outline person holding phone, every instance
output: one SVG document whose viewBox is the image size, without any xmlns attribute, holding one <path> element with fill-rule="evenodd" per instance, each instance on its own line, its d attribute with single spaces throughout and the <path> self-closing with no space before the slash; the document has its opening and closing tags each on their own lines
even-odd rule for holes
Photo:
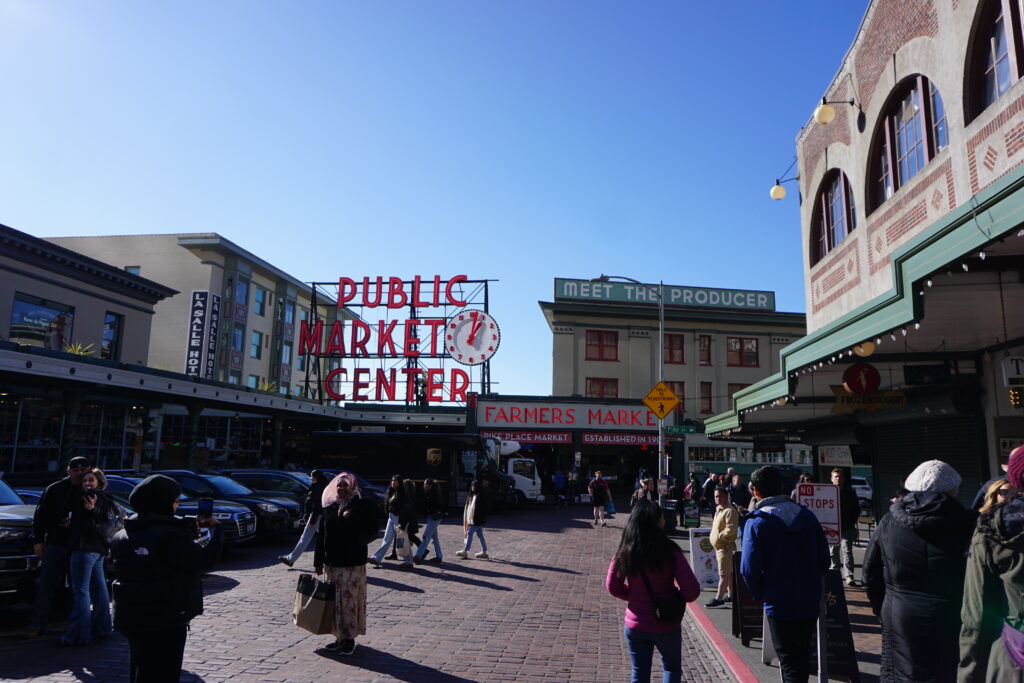
<svg viewBox="0 0 1024 683">
<path fill-rule="evenodd" d="M 203 612 L 202 572 L 211 570 L 222 548 L 222 532 L 216 519 L 212 516 L 183 519 L 175 516 L 181 491 L 179 484 L 168 476 L 154 474 L 139 482 L 128 498 L 137 514 L 125 521 L 124 528 L 116 534 L 111 545 L 117 576 L 113 585 L 115 626 L 130 642 L 130 680 L 134 683 L 178 682 L 180 675 L 189 621 Z M 209 540 L 204 546 L 196 541 L 200 529 L 210 530 Z"/>
</svg>

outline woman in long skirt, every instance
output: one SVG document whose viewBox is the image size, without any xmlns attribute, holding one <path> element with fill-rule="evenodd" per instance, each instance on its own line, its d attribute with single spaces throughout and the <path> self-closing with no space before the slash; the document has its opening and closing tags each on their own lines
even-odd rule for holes
<svg viewBox="0 0 1024 683">
<path fill-rule="evenodd" d="M 318 531 L 314 563 L 317 574 L 326 573 L 327 578 L 335 586 L 335 600 L 334 641 L 323 648 L 343 655 L 350 655 L 356 650 L 355 638 L 366 633 L 366 578 L 367 544 L 377 536 L 376 516 L 373 504 L 360 498 L 356 477 L 347 472 L 340 472 L 323 492 L 323 510 Z"/>
</svg>

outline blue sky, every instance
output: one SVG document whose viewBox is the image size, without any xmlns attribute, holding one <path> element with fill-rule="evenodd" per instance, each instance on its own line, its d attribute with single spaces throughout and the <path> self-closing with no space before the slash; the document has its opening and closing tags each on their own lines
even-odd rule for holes
<svg viewBox="0 0 1024 683">
<path fill-rule="evenodd" d="M 785 202 L 771 202 L 767 190 L 794 157 L 796 135 L 834 75 L 859 26 L 867 2 L 711 3 L 672 1 L 557 0 L 389 2 L 57 2 L 8 0 L 0 5 L 0 78 L 5 104 L 0 114 L 0 223 L 40 236 L 216 231 L 302 280 L 332 280 L 340 276 L 464 274 L 493 279 L 491 311 L 502 325 L 502 348 L 491 363 L 495 391 L 542 395 L 551 391 L 551 337 L 536 301 L 551 299 L 554 277 L 590 278 L 608 272 L 652 282 L 777 291 L 778 310 L 804 311 L 796 184 Z"/>
</svg>

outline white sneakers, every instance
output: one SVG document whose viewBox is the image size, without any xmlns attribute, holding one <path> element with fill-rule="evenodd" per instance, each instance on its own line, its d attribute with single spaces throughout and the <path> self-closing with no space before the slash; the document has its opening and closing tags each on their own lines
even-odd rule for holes
<svg viewBox="0 0 1024 683">
<path fill-rule="evenodd" d="M 456 555 L 457 556 L 463 559 L 467 559 L 468 557 L 468 552 L 464 550 L 460 550 L 455 553 Z"/>
<path fill-rule="evenodd" d="M 489 559 L 489 555 L 485 552 L 482 551 L 475 554 L 475 557 L 479 559 Z"/>
</svg>

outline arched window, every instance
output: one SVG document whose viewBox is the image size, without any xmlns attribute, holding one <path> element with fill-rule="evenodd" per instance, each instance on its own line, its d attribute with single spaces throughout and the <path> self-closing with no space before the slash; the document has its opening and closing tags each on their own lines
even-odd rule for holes
<svg viewBox="0 0 1024 683">
<path fill-rule="evenodd" d="M 844 173 L 834 168 L 826 175 L 815 203 L 812 219 L 812 228 L 810 250 L 810 265 L 814 265 L 839 244 L 857 226 L 855 206 L 852 189 Z"/>
<path fill-rule="evenodd" d="M 872 147 L 871 160 L 868 176 L 871 185 L 867 194 L 869 201 L 868 213 L 879 206 L 911 179 L 948 144 L 947 120 L 942 99 L 938 91 L 928 79 L 919 74 L 908 79 L 895 91 L 879 120 Z"/>
<path fill-rule="evenodd" d="M 1000 97 L 1020 76 L 1022 40 L 1021 35 L 1020 9 L 1016 0 L 989 0 L 981 4 L 970 54 L 968 95 L 965 99 L 967 123 L 972 120 Z"/>
</svg>

